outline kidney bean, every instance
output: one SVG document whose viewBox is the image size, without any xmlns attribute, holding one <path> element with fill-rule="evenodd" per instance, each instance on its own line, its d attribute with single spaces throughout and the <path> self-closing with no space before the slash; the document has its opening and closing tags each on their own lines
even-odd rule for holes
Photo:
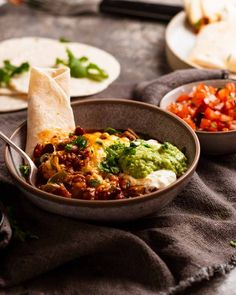
<svg viewBox="0 0 236 295">
<path fill-rule="evenodd" d="M 34 147 L 34 151 L 33 154 L 34 158 L 39 158 L 42 154 L 43 149 L 43 145 L 41 144 L 37 144 L 35 148 Z"/>
<path fill-rule="evenodd" d="M 77 126 L 74 133 L 75 135 L 80 136 L 78 135 L 83 135 L 85 132 L 83 128 L 79 126 Z"/>
<path fill-rule="evenodd" d="M 50 143 L 48 144 L 47 144 L 43 147 L 42 152 L 42 154 L 49 153 L 53 153 L 54 151 L 54 146 Z"/>
</svg>

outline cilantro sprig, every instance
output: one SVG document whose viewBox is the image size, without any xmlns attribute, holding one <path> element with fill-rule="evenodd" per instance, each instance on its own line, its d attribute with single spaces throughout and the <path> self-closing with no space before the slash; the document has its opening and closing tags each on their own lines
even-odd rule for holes
<svg viewBox="0 0 236 295">
<path fill-rule="evenodd" d="M 77 136 L 76 139 L 72 140 L 70 143 L 66 144 L 65 149 L 65 150 L 69 152 L 69 151 L 73 150 L 73 146 L 77 146 L 80 149 L 84 149 L 87 145 L 88 144 L 87 140 L 84 136 L 80 135 L 81 136 Z"/>
<path fill-rule="evenodd" d="M 22 165 L 24 164 L 20 165 L 19 169 L 22 176 L 26 178 L 29 176 L 30 171 L 30 167 L 27 165 Z"/>
<path fill-rule="evenodd" d="M 66 50 L 68 58 L 68 60 L 64 60 L 57 58 L 56 61 L 56 65 L 60 65 L 61 64 L 66 66 L 70 68 L 71 77 L 78 78 L 87 78 L 95 81 L 100 82 L 108 78 L 109 77 L 107 73 L 101 68 L 97 65 L 89 61 L 88 57 L 84 56 L 83 56 L 79 58 L 75 57 L 71 50 L 67 48 Z"/>
<path fill-rule="evenodd" d="M 106 148 L 106 157 L 101 163 L 99 167 L 99 169 L 103 172 L 115 174 L 118 174 L 120 171 L 119 163 L 119 159 L 121 155 L 124 151 L 126 147 L 125 144 L 118 142 Z"/>
<path fill-rule="evenodd" d="M 99 181 L 101 180 L 95 179 L 90 179 L 88 182 L 88 183 L 91 187 L 95 187 L 99 186 L 101 182 Z"/>
<path fill-rule="evenodd" d="M 15 76 L 16 75 L 22 74 L 23 72 L 27 72 L 29 69 L 29 63 L 27 62 L 22 63 L 20 66 L 16 66 L 12 64 L 11 63 L 9 60 L 4 60 L 4 64 L 3 67 L 0 68 L 0 87 L 6 87 L 9 85 L 11 78 Z"/>
</svg>

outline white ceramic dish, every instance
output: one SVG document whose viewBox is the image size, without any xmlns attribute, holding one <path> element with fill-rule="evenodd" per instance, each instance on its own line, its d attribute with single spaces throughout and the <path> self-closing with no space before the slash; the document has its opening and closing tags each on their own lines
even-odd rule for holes
<svg viewBox="0 0 236 295">
<path fill-rule="evenodd" d="M 193 47 L 196 40 L 196 36 L 191 29 L 186 20 L 186 14 L 183 10 L 175 16 L 170 22 L 167 27 L 165 35 L 166 45 L 166 54 L 168 62 L 172 69 L 176 70 L 179 69 L 192 68 L 190 67 L 201 68 L 195 65 L 188 61 L 188 57 L 190 52 Z"/>
</svg>

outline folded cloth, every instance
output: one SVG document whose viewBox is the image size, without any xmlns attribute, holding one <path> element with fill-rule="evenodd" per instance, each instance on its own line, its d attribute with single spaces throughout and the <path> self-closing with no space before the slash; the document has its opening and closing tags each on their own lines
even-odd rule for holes
<svg viewBox="0 0 236 295">
<path fill-rule="evenodd" d="M 230 241 L 236 238 L 236 220 L 235 197 L 236 193 L 235 172 L 236 153 L 228 156 L 210 157 L 202 156 L 195 174 L 190 182 L 174 201 L 161 211 L 141 219 L 123 224 L 110 224 L 94 222 L 84 222 L 50 214 L 35 207 L 12 185 L 6 173 L 6 169 L 0 157 L 0 167 L 1 197 L 5 196 L 4 201 L 7 206 L 11 207 L 18 225 L 10 246 L 0 252 L 0 285 L 4 290 L 4 294 L 16 294 L 15 292 L 31 294 L 114 294 L 118 295 L 143 294 L 147 295 L 166 294 L 176 294 L 197 283 L 211 278 L 218 274 L 223 274 L 230 270 L 236 265 L 235 248 L 230 245 Z M 4 132 L 9 133 L 9 128 L 14 129 L 26 112 L 20 112 L 13 115 L 0 115 L 0 125 Z M 185 82 L 181 77 L 185 76 L 188 83 L 190 71 L 174 72 L 168 76 L 168 81 L 173 81 L 178 85 Z M 204 79 L 221 78 L 223 71 L 205 71 Z M 159 97 L 159 80 L 164 87 L 163 76 L 155 81 L 156 92 L 155 97 Z M 203 71 L 194 71 L 195 80 L 202 80 L 203 76 Z M 149 101 L 149 96 L 142 95 L 142 100 Z M 113 97 L 120 97 L 119 92 L 114 92 Z M 122 86 L 113 88 L 118 91 Z M 189 288 L 186 294 L 192 294 Z M 11 286 L 17 285 L 17 290 Z M 20 229 L 21 234 L 16 235 Z M 8 119 L 8 124 L 3 123 Z"/>
</svg>

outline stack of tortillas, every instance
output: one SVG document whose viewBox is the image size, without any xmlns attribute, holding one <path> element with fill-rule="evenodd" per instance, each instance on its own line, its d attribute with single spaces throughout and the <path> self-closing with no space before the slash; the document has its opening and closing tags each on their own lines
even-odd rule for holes
<svg viewBox="0 0 236 295">
<path fill-rule="evenodd" d="M 78 79 L 72 78 L 70 84 L 70 96 L 75 97 L 81 97 L 95 94 L 101 92 L 120 75 L 120 66 L 117 60 L 113 56 L 106 52 L 97 48 L 85 44 L 69 42 L 71 43 L 62 43 L 56 40 L 44 38 L 30 37 L 22 38 L 10 39 L 0 43 L 0 66 L 2 66 L 4 60 L 9 60 L 14 65 L 18 66 L 24 62 L 28 62 L 31 68 L 34 67 L 54 67 L 57 58 L 67 60 L 66 48 L 69 48 L 77 58 L 84 56 L 88 57 L 91 62 L 96 64 L 107 72 L 109 76 L 108 78 L 100 82 L 93 81 L 86 78 Z M 0 112 L 17 110 L 22 109 L 27 107 L 27 96 L 29 84 L 29 72 L 21 74 L 11 79 L 10 83 L 8 88 L 0 88 Z"/>
<path fill-rule="evenodd" d="M 236 7 L 236 1 L 234 0 L 184 0 L 185 12 L 186 10 L 187 17 L 191 25 L 194 26 L 201 20 L 205 20 L 207 23 L 211 23 L 219 21 L 224 19 L 227 18 L 233 14 L 235 13 L 233 11 Z"/>
<path fill-rule="evenodd" d="M 235 39 L 236 25 L 236 0 L 185 0 L 185 4 L 187 17 L 191 24 L 197 23 L 200 19 L 207 18 L 209 23 L 201 28 L 200 32 L 196 36 L 196 42 L 189 55 L 188 60 L 197 67 L 219 69 L 227 69 L 236 74 L 236 43 Z"/>
</svg>

